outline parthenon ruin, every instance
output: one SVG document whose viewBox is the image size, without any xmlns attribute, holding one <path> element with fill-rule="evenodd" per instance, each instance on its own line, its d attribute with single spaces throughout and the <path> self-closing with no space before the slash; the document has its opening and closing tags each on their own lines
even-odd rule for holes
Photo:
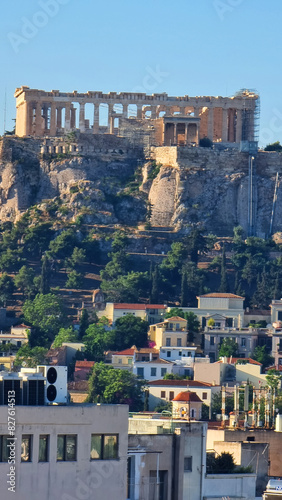
<svg viewBox="0 0 282 500">
<path fill-rule="evenodd" d="M 54 137 L 78 130 L 82 133 L 124 135 L 124 131 L 132 128 L 148 129 L 154 138 L 155 145 L 198 145 L 200 139 L 206 137 L 214 142 L 233 143 L 238 143 L 243 140 L 253 141 L 255 133 L 255 114 L 259 97 L 255 92 L 244 90 L 231 97 L 215 97 L 209 96 L 191 97 L 187 95 L 180 97 L 170 97 L 166 93 L 149 95 L 142 93 L 119 93 L 111 92 L 107 94 L 98 91 L 63 93 L 56 90 L 48 92 L 23 86 L 16 89 L 15 95 L 17 111 L 16 122 L 16 135 L 22 137 L 30 136 L 41 137 Z M 86 120 L 86 105 L 88 112 Z"/>
</svg>

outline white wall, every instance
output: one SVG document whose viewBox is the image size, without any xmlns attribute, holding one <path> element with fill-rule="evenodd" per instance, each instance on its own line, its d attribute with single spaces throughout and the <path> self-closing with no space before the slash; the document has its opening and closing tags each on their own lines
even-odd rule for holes
<svg viewBox="0 0 282 500">
<path fill-rule="evenodd" d="M 231 500 L 236 499 L 243 499 L 254 500 L 255 496 L 256 474 L 208 474 L 204 481 L 204 496 L 205 500 L 222 500 L 223 497 L 227 497 Z"/>
<path fill-rule="evenodd" d="M 10 493 L 7 488 L 7 475 L 10 466 L 6 463 L 0 463 L 1 500 L 51 500 L 77 500 L 95 498 L 113 498 L 117 500 L 124 500 L 126 496 L 126 487 L 128 407 L 124 405 L 82 405 L 36 407 L 28 406 L 16 406 L 16 465 L 16 493 Z M 119 460 L 97 461 L 90 460 L 91 433 L 106 434 L 119 434 Z M 56 462 L 57 434 L 77 434 L 77 460 L 72 462 Z M 50 438 L 49 462 L 38 463 L 39 435 L 48 434 Z M 23 434 L 32 435 L 32 462 L 21 463 L 21 439 Z M 0 435 L 8 435 L 7 420 L 7 407 L 3 405 L 0 409 Z"/>
</svg>

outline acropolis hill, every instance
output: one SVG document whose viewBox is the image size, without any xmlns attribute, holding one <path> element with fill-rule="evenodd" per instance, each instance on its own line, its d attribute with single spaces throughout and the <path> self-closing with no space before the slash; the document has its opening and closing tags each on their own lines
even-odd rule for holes
<svg viewBox="0 0 282 500">
<path fill-rule="evenodd" d="M 30 206 L 58 196 L 68 208 L 70 218 L 77 216 L 83 206 L 84 220 L 91 224 L 119 224 L 133 226 L 147 222 L 149 201 L 152 226 L 165 226 L 181 232 L 192 223 L 203 223 L 209 231 L 219 235 L 231 235 L 235 225 L 241 225 L 247 233 L 262 236 L 282 230 L 282 200 L 275 174 L 281 174 L 282 154 L 257 151 L 256 132 L 259 97 L 255 92 L 244 90 L 231 97 L 191 96 L 171 97 L 166 94 L 110 93 L 95 92 L 79 93 L 65 93 L 54 90 L 50 92 L 23 87 L 16 89 L 16 136 L 5 136 L 1 143 L 0 218 L 12 221 Z M 213 148 L 201 147 L 200 140 L 206 138 L 213 142 Z M 85 189 L 74 192 L 78 183 L 84 183 Z M 277 191 L 277 202 L 273 205 L 275 184 Z"/>
</svg>

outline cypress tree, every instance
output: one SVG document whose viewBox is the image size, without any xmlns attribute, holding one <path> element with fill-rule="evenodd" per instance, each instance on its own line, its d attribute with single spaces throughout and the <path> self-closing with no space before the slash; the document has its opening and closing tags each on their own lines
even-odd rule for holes
<svg viewBox="0 0 282 500">
<path fill-rule="evenodd" d="M 225 293 L 229 291 L 228 278 L 227 279 L 226 266 L 226 262 L 225 243 L 223 246 L 222 256 L 221 269 L 221 281 L 220 283 L 219 292 Z"/>
<path fill-rule="evenodd" d="M 40 288 L 40 292 L 45 295 L 49 293 L 50 291 L 50 270 L 49 261 L 48 259 L 45 255 L 42 260 L 41 277 Z"/>
</svg>

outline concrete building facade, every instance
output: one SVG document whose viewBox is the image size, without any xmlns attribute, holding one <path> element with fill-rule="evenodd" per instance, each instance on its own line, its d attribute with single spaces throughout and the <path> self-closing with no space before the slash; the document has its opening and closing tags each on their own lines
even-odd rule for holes
<svg viewBox="0 0 282 500">
<path fill-rule="evenodd" d="M 7 415 L 7 406 L 0 406 L 0 425 L 1 455 L 0 466 L 1 500 L 21 500 L 25 499 L 32 500 L 75 500 L 95 498 L 113 498 L 120 500 L 126 499 L 126 479 L 128 432 L 128 407 L 124 405 L 93 405 L 83 404 L 72 406 L 46 406 L 42 407 L 20 406 L 15 408 L 16 416 L 15 434 L 8 442 L 9 433 Z M 10 456 L 15 461 L 11 464 L 7 463 Z M 11 483 L 6 483 L 10 472 Z"/>
</svg>

